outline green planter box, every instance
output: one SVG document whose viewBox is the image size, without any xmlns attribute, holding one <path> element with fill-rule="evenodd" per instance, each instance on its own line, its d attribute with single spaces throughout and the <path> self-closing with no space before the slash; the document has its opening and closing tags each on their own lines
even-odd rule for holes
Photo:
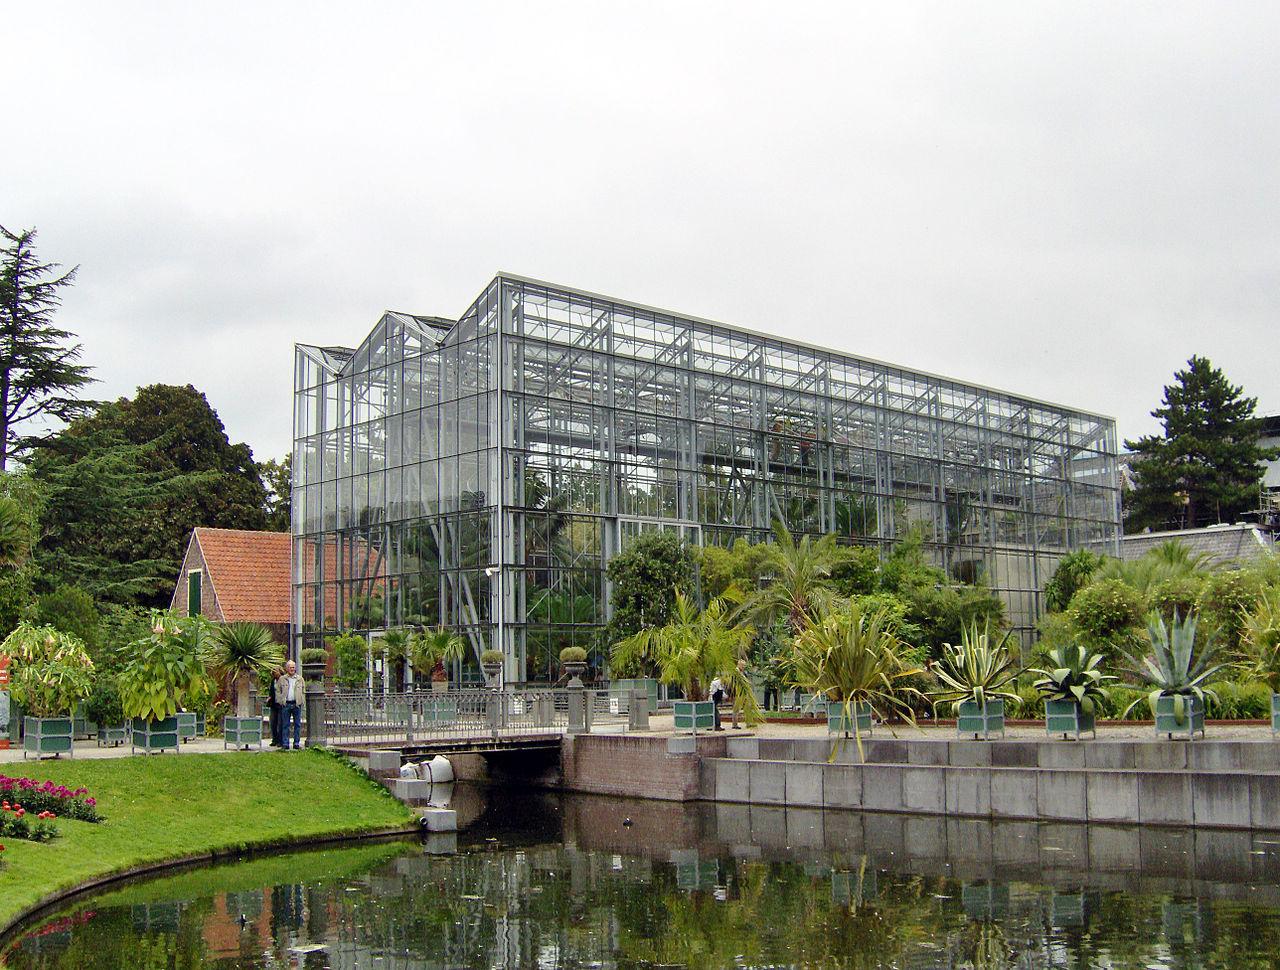
<svg viewBox="0 0 1280 970">
<path fill-rule="evenodd" d="M 609 688 L 609 696 L 624 699 L 629 703 L 632 690 L 643 690 L 649 699 L 649 714 L 656 714 L 658 707 L 659 685 L 657 680 L 652 678 L 623 678 L 611 682 Z"/>
<path fill-rule="evenodd" d="M 1180 724 L 1175 715 L 1175 697 L 1163 695 L 1157 698 L 1155 716 L 1155 730 L 1157 735 L 1165 734 L 1171 738 L 1175 735 L 1184 735 L 1189 739 L 1193 738 L 1197 730 L 1203 738 L 1205 732 L 1203 704 L 1193 696 L 1184 696 L 1184 717 Z"/>
<path fill-rule="evenodd" d="M 959 735 L 980 735 L 985 739 L 989 739 L 992 733 L 999 733 L 1003 738 L 1004 732 L 1004 701 L 1000 699 L 988 699 L 982 707 L 972 701 L 961 702 L 957 717 L 957 730 Z"/>
<path fill-rule="evenodd" d="M 146 753 L 159 752 L 168 749 L 179 751 L 179 721 L 177 715 L 162 720 L 154 721 L 136 718 L 131 721 L 131 750 L 135 753 L 140 750 Z"/>
<path fill-rule="evenodd" d="M 1271 723 L 1273 734 L 1280 733 L 1280 694 L 1271 694 Z"/>
<path fill-rule="evenodd" d="M 97 730 L 97 726 L 85 718 L 83 714 L 83 704 L 77 706 L 76 712 L 74 718 L 74 735 L 76 740 L 86 739 L 95 734 Z"/>
<path fill-rule="evenodd" d="M 1064 736 L 1073 735 L 1078 740 L 1082 732 L 1092 732 L 1096 738 L 1095 714 L 1084 712 L 1078 703 L 1073 701 L 1046 699 L 1045 704 L 1045 720 L 1047 735 L 1054 736 L 1060 734 Z"/>
<path fill-rule="evenodd" d="M 433 697 L 428 694 L 419 702 L 420 720 L 427 723 L 451 723 L 458 720 L 458 704 L 456 698 L 448 697 Z"/>
<path fill-rule="evenodd" d="M 869 704 L 863 703 L 851 706 L 850 713 L 846 713 L 844 702 L 830 701 L 827 704 L 827 724 L 829 734 L 841 734 L 847 737 L 855 734 L 855 720 L 857 733 L 871 735 L 873 728 L 872 712 Z"/>
<path fill-rule="evenodd" d="M 180 740 L 186 742 L 205 735 L 207 727 L 205 714 L 193 712 L 179 712 L 176 716 L 178 721 Z"/>
<path fill-rule="evenodd" d="M 127 724 L 99 726 L 97 733 L 97 743 L 98 747 L 109 746 L 118 746 L 128 741 L 130 730 Z"/>
<path fill-rule="evenodd" d="M 223 723 L 224 747 L 248 747 L 254 745 L 261 747 L 263 740 L 263 723 L 262 718 L 252 716 L 244 717 L 226 716 Z"/>
<path fill-rule="evenodd" d="M 962 905 L 967 916 L 975 920 L 986 920 L 1003 917 L 1008 914 L 1010 903 L 1010 890 L 1008 885 L 1002 883 L 984 882 L 962 884 L 961 895 Z"/>
<path fill-rule="evenodd" d="M 674 726 L 676 730 L 690 730 L 696 733 L 698 729 L 708 730 L 714 728 L 715 710 L 714 704 L 711 700 L 703 701 L 682 701 L 673 701 Z"/>
<path fill-rule="evenodd" d="M 69 717 L 37 718 L 28 716 L 23 719 L 23 749 L 24 759 L 33 754 L 38 758 L 47 754 L 58 756 L 64 753 L 74 756 L 74 719 Z"/>
</svg>

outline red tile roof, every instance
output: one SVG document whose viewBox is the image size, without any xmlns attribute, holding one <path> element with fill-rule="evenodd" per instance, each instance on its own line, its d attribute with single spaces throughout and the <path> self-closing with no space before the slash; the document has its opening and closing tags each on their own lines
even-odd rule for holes
<svg viewBox="0 0 1280 970">
<path fill-rule="evenodd" d="M 194 537 L 200 548 L 223 620 L 227 622 L 244 621 L 287 624 L 290 620 L 291 578 L 291 537 L 290 533 L 223 529 L 199 527 L 194 530 Z"/>
</svg>

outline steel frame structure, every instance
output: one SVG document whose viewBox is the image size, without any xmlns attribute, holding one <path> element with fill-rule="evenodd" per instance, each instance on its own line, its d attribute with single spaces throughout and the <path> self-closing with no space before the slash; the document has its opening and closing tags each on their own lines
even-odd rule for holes
<svg viewBox="0 0 1280 970">
<path fill-rule="evenodd" d="M 594 646 L 607 609 L 606 563 L 634 534 L 668 528 L 699 544 L 768 539 L 775 518 L 796 533 L 835 533 L 844 541 L 887 550 L 911 528 L 922 533 L 928 555 L 957 579 L 984 581 L 1004 597 L 1016 631 L 1026 634 L 1038 616 L 1040 592 L 1058 558 L 1073 548 L 1116 549 L 1120 532 L 1115 426 L 1109 418 L 801 343 L 505 273 L 496 277 L 457 322 L 388 311 L 357 349 L 297 345 L 293 505 L 295 638 L 313 644 L 341 630 L 441 623 L 465 632 L 476 653 L 491 644 L 505 652 L 508 681 L 546 679 L 563 645 Z"/>
</svg>

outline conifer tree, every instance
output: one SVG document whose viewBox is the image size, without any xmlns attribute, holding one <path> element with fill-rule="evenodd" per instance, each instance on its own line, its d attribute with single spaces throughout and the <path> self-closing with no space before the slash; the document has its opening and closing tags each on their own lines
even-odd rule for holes
<svg viewBox="0 0 1280 970">
<path fill-rule="evenodd" d="M 81 345 L 71 342 L 74 335 L 54 325 L 53 316 L 61 302 L 60 291 L 74 282 L 76 269 L 59 274 L 59 264 L 40 262 L 35 253 L 36 230 L 30 229 L 14 233 L 0 225 L 0 236 L 5 244 L 0 251 L 0 472 L 4 471 L 10 459 L 24 450 L 32 437 L 22 432 L 39 426 L 41 419 L 68 421 L 84 411 L 84 404 L 76 399 L 76 392 L 93 380 L 86 365 L 79 364 Z"/>
<path fill-rule="evenodd" d="M 1255 416 L 1256 398 L 1245 397 L 1241 386 L 1233 385 L 1207 358 L 1192 356 L 1186 369 L 1175 372 L 1175 381 L 1164 388 L 1163 406 L 1150 412 L 1163 423 L 1163 435 L 1150 435 L 1124 444 L 1138 456 L 1130 465 L 1136 482 L 1125 503 L 1126 530 L 1193 528 L 1215 523 L 1230 522 L 1257 505 L 1263 470 L 1260 463 L 1276 456 L 1258 445 L 1261 420 Z"/>
</svg>

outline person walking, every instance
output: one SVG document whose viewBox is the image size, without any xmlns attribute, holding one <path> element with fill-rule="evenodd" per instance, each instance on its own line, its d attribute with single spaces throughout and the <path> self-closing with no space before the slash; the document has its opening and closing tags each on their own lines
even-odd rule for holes
<svg viewBox="0 0 1280 970">
<path fill-rule="evenodd" d="M 713 703 L 714 717 L 714 731 L 722 731 L 720 715 L 720 705 L 723 701 L 725 693 L 723 682 L 718 675 L 712 681 L 709 688 L 710 697 Z"/>
<path fill-rule="evenodd" d="M 305 701 L 305 682 L 303 676 L 297 672 L 297 667 L 292 659 L 285 664 L 285 673 L 276 683 L 276 697 L 282 708 L 282 724 L 281 731 L 284 750 L 289 750 L 290 735 L 292 735 L 292 745 L 295 750 L 300 748 L 300 731 L 302 706 Z"/>
<path fill-rule="evenodd" d="M 277 694 L 277 682 L 283 672 L 282 668 L 274 668 L 271 672 L 268 700 L 269 725 L 271 734 L 271 747 L 282 747 L 282 710 Z"/>
</svg>

